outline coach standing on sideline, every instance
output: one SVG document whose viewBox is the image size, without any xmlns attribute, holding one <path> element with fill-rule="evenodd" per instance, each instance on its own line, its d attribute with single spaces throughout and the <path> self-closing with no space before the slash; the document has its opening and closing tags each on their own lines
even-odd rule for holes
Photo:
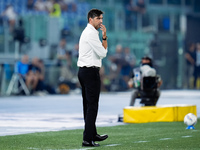
<svg viewBox="0 0 200 150">
<path fill-rule="evenodd" d="M 105 56 L 106 58 L 107 50 L 107 44 L 106 27 L 102 24 L 103 20 L 103 13 L 101 10 L 95 9 L 91 9 L 88 13 L 87 17 L 88 21 L 88 23 L 86 27 L 83 31 L 80 38 L 79 45 L 79 56 L 77 64 L 79 68 L 78 77 L 82 88 L 83 108 L 85 126 L 83 134 L 83 139 L 82 146 L 101 146 L 98 144 L 94 142 L 97 141 L 102 141 L 108 138 L 108 135 L 101 135 L 97 134 L 96 126 L 95 124 L 97 116 L 100 91 L 101 82 L 100 79 L 99 71 L 102 64 L 102 60 Z M 99 38 L 99 34 L 98 29 L 102 30 L 102 43 Z"/>
</svg>

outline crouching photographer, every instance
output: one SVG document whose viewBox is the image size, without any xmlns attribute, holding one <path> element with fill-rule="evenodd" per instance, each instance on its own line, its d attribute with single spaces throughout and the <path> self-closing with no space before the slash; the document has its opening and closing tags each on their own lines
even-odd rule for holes
<svg viewBox="0 0 200 150">
<path fill-rule="evenodd" d="M 160 92 L 159 88 L 162 84 L 162 81 L 160 76 L 156 74 L 156 70 L 153 67 L 152 63 L 152 59 L 149 57 L 143 57 L 141 60 L 141 62 L 140 67 L 134 68 L 132 72 L 131 78 L 128 83 L 129 87 L 130 88 L 134 88 L 132 93 L 130 102 L 130 106 L 134 106 L 136 98 L 141 98 L 141 99 L 140 103 L 145 105 L 146 106 L 155 106 L 160 96 Z"/>
</svg>

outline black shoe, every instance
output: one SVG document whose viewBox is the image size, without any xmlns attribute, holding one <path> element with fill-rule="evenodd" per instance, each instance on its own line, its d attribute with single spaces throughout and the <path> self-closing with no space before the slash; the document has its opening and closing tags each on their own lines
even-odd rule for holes
<svg viewBox="0 0 200 150">
<path fill-rule="evenodd" d="M 88 147 L 86 146 L 91 147 L 96 147 L 101 146 L 99 144 L 94 142 L 94 141 L 89 142 L 85 141 L 83 141 L 82 144 L 83 147 Z"/>
<path fill-rule="evenodd" d="M 98 133 L 95 137 L 94 141 L 102 141 L 108 138 L 108 135 L 98 135 Z"/>
</svg>

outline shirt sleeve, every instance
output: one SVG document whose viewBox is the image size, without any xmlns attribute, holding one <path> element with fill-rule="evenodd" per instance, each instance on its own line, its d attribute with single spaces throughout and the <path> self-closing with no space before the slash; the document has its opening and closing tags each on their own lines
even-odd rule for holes
<svg viewBox="0 0 200 150">
<path fill-rule="evenodd" d="M 88 38 L 88 42 L 89 44 L 95 52 L 101 59 L 105 57 L 106 57 L 107 52 L 107 48 L 105 49 L 102 44 L 100 40 L 99 41 L 99 37 L 98 34 L 92 33 L 90 34 L 89 34 Z"/>
</svg>

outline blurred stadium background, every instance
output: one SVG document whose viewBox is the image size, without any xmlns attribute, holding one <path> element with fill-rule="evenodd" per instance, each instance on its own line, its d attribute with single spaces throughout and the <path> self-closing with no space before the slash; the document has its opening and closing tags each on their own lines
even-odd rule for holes
<svg viewBox="0 0 200 150">
<path fill-rule="evenodd" d="M 8 21 L 1 16 L 0 25 L 0 62 L 1 66 L 0 83 L 0 91 L 1 95 L 5 94 L 14 71 L 14 67 L 15 61 L 20 59 L 23 54 L 28 54 L 30 58 L 38 57 L 44 61 L 46 68 L 45 79 L 51 86 L 55 88 L 58 86 L 59 78 L 59 66 L 56 65 L 55 52 L 61 38 L 65 38 L 67 42 L 67 50 L 73 50 L 79 39 L 81 32 L 87 24 L 87 12 L 92 8 L 97 8 L 104 11 L 104 23 L 107 27 L 108 43 L 109 51 L 108 56 L 109 57 L 102 61 L 105 68 L 105 74 L 109 74 L 109 69 L 111 64 L 108 58 L 115 53 L 116 46 L 120 44 L 124 47 L 129 47 L 132 53 L 136 58 L 136 64 L 137 66 L 144 55 L 151 54 L 151 49 L 154 48 L 154 55 L 153 53 L 154 64 L 163 80 L 162 89 L 180 89 L 189 88 L 185 86 L 186 80 L 185 76 L 186 72 L 185 66 L 186 62 L 184 55 L 188 42 L 200 42 L 200 34 L 199 30 L 200 24 L 200 1 L 196 0 L 145 0 L 145 13 L 137 13 L 132 16 L 132 21 L 134 25 L 130 25 L 127 16 L 130 15 L 126 7 L 128 2 L 121 0 L 68 0 L 74 5 L 70 5 L 67 10 L 61 12 L 61 16 L 53 17 L 47 12 L 43 11 L 31 10 L 27 8 L 27 0 L 0 0 L 0 13 L 2 14 L 8 4 L 12 4 L 14 9 L 17 14 L 17 20 L 22 19 L 26 39 L 19 51 L 16 40 L 13 40 L 13 36 L 9 31 Z M 151 43 L 153 40 L 156 44 L 152 46 Z M 75 4 L 76 9 L 72 10 Z"/>
</svg>

